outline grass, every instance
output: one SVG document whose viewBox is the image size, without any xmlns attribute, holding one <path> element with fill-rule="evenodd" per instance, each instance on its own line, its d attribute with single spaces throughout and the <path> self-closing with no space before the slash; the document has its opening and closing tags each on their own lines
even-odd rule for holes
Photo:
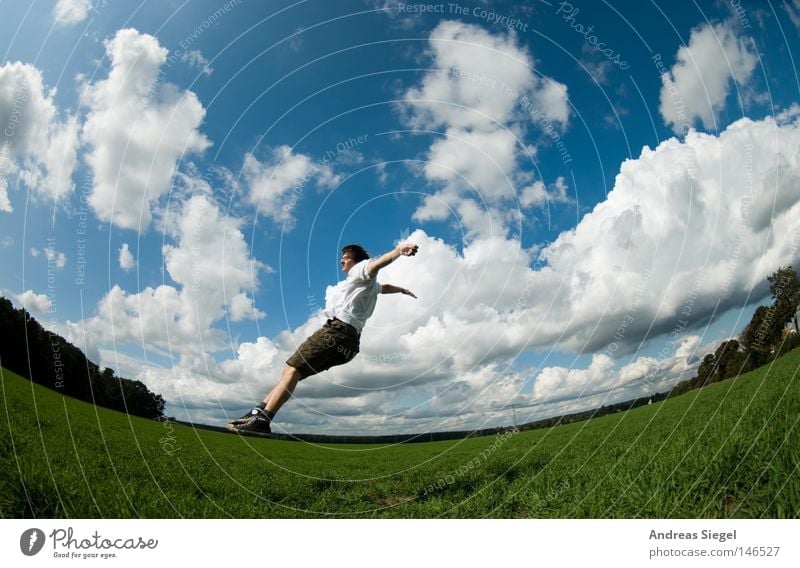
<svg viewBox="0 0 800 568">
<path fill-rule="evenodd" d="M 800 349 L 753 373 L 635 410 L 550 429 L 454 441 L 398 445 L 318 445 L 247 438 L 132 417 L 65 397 L 3 370 L 0 397 L 0 517 L 95 518 L 260 518 L 264 517 L 523 518 L 797 518 L 800 514 Z"/>
</svg>

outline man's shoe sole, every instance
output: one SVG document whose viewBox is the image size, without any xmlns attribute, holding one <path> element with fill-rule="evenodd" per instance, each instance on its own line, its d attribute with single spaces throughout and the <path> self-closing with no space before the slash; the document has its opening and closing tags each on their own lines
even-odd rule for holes
<svg viewBox="0 0 800 568">
<path fill-rule="evenodd" d="M 235 428 L 234 425 L 230 423 L 226 425 L 226 429 L 230 432 L 242 435 L 258 437 L 267 438 L 271 438 L 272 434 L 268 432 L 261 432 L 242 430 Z"/>
<path fill-rule="evenodd" d="M 243 424 L 249 421 L 251 417 L 246 417 L 248 418 L 242 418 L 230 420 L 227 424 L 226 427 Z"/>
</svg>

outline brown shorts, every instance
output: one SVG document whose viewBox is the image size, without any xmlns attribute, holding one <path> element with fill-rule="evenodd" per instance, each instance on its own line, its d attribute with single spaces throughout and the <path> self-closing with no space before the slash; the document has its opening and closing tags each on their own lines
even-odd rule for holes
<svg viewBox="0 0 800 568">
<path fill-rule="evenodd" d="M 291 357 L 287 359 L 286 364 L 298 370 L 304 378 L 319 373 L 332 367 L 346 363 L 353 359 L 359 351 L 359 345 L 360 335 L 354 327 L 339 320 L 334 319 L 328 321 L 317 331 L 302 343 Z"/>
</svg>

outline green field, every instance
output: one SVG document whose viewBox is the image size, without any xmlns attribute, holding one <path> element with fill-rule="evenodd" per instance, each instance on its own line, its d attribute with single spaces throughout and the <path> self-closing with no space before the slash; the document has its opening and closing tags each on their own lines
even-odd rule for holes
<svg viewBox="0 0 800 568">
<path fill-rule="evenodd" d="M 748 375 L 635 410 L 550 429 L 455 441 L 398 445 L 322 445 L 248 438 L 139 419 L 67 398 L 3 370 L 2 377 L 0 431 L 0 517 L 145 518 L 379 517 L 626 518 L 800 517 L 800 349 Z"/>
</svg>

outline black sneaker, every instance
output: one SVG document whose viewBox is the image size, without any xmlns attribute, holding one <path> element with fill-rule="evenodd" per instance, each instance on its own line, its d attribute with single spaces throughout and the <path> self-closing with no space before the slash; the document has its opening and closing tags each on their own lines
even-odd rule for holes
<svg viewBox="0 0 800 568">
<path fill-rule="evenodd" d="M 226 429 L 231 432 L 237 433 L 241 435 L 245 435 L 271 438 L 270 420 L 261 409 L 255 408 L 247 415 L 226 425 Z"/>
<path fill-rule="evenodd" d="M 230 420 L 227 425 L 236 425 L 243 424 L 250 421 L 253 417 L 257 416 L 263 412 L 259 407 L 254 407 L 254 408 L 241 417 L 237 419 Z"/>
</svg>

